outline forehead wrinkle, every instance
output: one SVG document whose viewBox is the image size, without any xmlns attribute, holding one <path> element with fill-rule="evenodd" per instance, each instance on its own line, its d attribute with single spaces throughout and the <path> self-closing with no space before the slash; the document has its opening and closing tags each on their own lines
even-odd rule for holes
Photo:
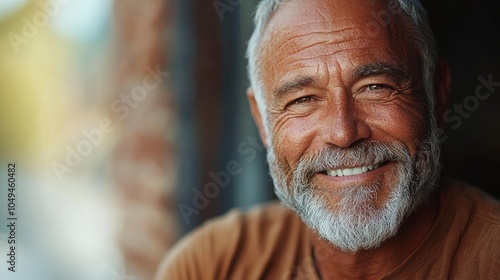
<svg viewBox="0 0 500 280">
<path fill-rule="evenodd" d="M 354 26 L 348 26 L 339 28 L 335 28 L 332 26 L 327 26 L 326 24 L 320 28 L 316 28 L 309 30 L 301 30 L 296 27 L 290 27 L 283 30 L 277 35 L 273 38 L 287 37 L 291 37 L 294 38 L 301 37 L 313 34 L 323 34 L 338 33 L 347 32 L 347 31 L 359 29 Z M 299 33 L 298 32 L 298 31 L 303 31 Z"/>
<path fill-rule="evenodd" d="M 346 18 L 347 19 L 339 19 L 324 21 L 313 21 L 305 23 L 295 25 L 291 26 L 285 26 L 281 24 L 276 24 L 277 26 L 270 23 L 269 24 L 267 33 L 269 33 L 271 38 L 277 38 L 281 36 L 290 36 L 296 34 L 299 29 L 302 33 L 297 34 L 299 35 L 306 34 L 316 32 L 322 29 L 328 32 L 341 31 L 348 28 L 354 28 L 352 21 Z M 334 28 L 335 24 L 340 27 Z"/>
<path fill-rule="evenodd" d="M 308 50 L 302 50 L 298 52 L 293 54 L 289 54 L 285 59 L 287 58 L 294 61 L 297 60 L 304 60 L 316 58 L 320 58 L 330 56 L 334 56 L 340 53 L 358 50 L 369 50 L 373 48 L 367 46 L 369 45 L 359 41 L 359 44 L 353 44 L 357 47 L 351 47 L 341 46 L 348 43 L 333 43 L 326 45 L 332 47 L 311 51 L 311 54 L 307 56 L 304 54 L 300 54 Z M 357 39 L 354 41 L 358 41 Z"/>
<path fill-rule="evenodd" d="M 326 74 L 328 79 L 328 84 L 332 92 L 338 92 L 338 89 L 343 88 L 345 85 L 344 81 L 342 68 L 341 64 L 337 61 L 333 61 L 332 63 L 327 63 L 326 61 L 324 62 L 327 72 Z"/>
<path fill-rule="evenodd" d="M 378 49 L 374 47 L 368 47 L 360 46 L 362 47 L 358 47 L 346 49 L 338 49 L 332 52 L 323 53 L 319 54 L 314 54 L 308 57 L 305 57 L 297 58 L 298 54 L 289 56 L 287 56 L 283 59 L 282 60 L 275 63 L 273 67 L 280 68 L 284 65 L 288 65 L 307 61 L 313 59 L 329 60 L 328 58 L 336 55 L 343 52 L 348 51 L 362 50 L 364 52 L 374 49 Z M 366 53 L 362 54 L 360 54 L 354 57 L 351 57 L 350 62 L 353 58 L 357 58 L 361 57 L 366 56 Z M 331 60 L 334 61 L 336 60 Z"/>
<path fill-rule="evenodd" d="M 275 45 L 281 47 L 283 43 L 277 43 L 281 41 L 287 41 L 294 38 L 317 33 L 333 33 L 355 28 L 348 19 L 341 19 L 326 21 L 316 21 L 294 25 L 288 25 L 275 23 L 272 18 L 263 35 L 262 45 L 270 44 L 272 48 Z M 336 23 L 338 27 L 334 27 Z"/>
<path fill-rule="evenodd" d="M 361 30 L 354 27 L 347 27 L 342 29 L 328 30 L 317 30 L 310 32 L 298 34 L 289 34 L 292 36 L 287 36 L 284 34 L 279 35 L 270 41 L 270 47 L 276 51 L 274 52 L 280 53 L 284 48 L 287 55 L 299 52 L 299 51 L 323 44 L 334 44 L 353 40 L 357 38 L 362 39 L 366 39 Z"/>
</svg>

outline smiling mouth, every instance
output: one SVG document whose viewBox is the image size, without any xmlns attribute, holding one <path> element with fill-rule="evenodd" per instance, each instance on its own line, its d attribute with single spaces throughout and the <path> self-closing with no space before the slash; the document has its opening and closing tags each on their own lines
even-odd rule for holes
<svg viewBox="0 0 500 280">
<path fill-rule="evenodd" d="M 378 163 L 376 164 L 350 168 L 336 169 L 322 171 L 321 173 L 332 177 L 340 177 L 358 175 L 372 171 L 377 169 L 384 165 L 384 163 Z"/>
</svg>

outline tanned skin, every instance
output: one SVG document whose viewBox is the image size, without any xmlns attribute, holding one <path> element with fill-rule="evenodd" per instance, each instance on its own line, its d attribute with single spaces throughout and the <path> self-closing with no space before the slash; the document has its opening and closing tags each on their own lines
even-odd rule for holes
<svg viewBox="0 0 500 280">
<path fill-rule="evenodd" d="M 387 9 L 388 1 L 365 1 L 341 0 L 329 1 L 289 1 L 275 13 L 266 27 L 260 59 L 261 75 L 267 107 L 268 120 L 264 120 L 256 102 L 253 90 L 249 88 L 248 95 L 252 113 L 267 148 L 269 145 L 263 122 L 268 121 L 274 149 L 279 160 L 288 172 L 292 172 L 302 156 L 316 153 L 327 146 L 348 147 L 359 141 L 374 140 L 389 144 L 396 142 L 403 143 L 413 156 L 429 130 L 429 116 L 422 74 L 422 60 L 417 48 L 411 41 L 409 20 L 403 12 L 393 16 L 388 25 L 379 24 L 378 33 L 368 29 L 374 21 L 372 11 Z M 406 220 L 396 236 L 385 241 L 380 247 L 370 250 L 361 250 L 354 253 L 343 252 L 333 245 L 317 236 L 313 239 L 314 251 L 320 249 L 327 253 L 317 260 L 317 269 L 323 279 L 377 279 L 393 269 L 419 245 L 433 226 L 439 209 L 439 201 L 437 197 L 415 211 Z M 339 188 L 377 181 L 383 182 L 375 203 L 377 207 L 385 204 L 389 191 L 395 186 L 394 163 L 388 162 L 381 168 L 354 176 L 332 177 L 319 173 L 313 176 L 313 183 L 319 186 L 318 192 Z M 440 117 L 445 110 L 449 90 L 450 76 L 448 66 L 442 59 L 438 64 L 435 78 L 436 112 L 440 124 L 444 123 Z M 334 208 L 338 197 L 328 197 L 329 204 Z"/>
</svg>

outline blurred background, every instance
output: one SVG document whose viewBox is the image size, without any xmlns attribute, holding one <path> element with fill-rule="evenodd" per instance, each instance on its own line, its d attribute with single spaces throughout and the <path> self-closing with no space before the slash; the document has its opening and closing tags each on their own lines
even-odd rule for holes
<svg viewBox="0 0 500 280">
<path fill-rule="evenodd" d="M 160 260 L 176 240 L 206 220 L 236 207 L 243 209 L 274 198 L 263 147 L 248 109 L 245 92 L 248 85 L 244 55 L 246 44 L 252 30 L 251 18 L 257 0 L 197 0 L 1 0 L 0 8 L 0 225 L 0 279 L 66 279 L 144 280 L 151 279 Z M 495 176 L 500 163 L 500 86 L 485 85 L 485 81 L 500 82 L 500 30 L 499 2 L 492 0 L 458 1 L 444 0 L 428 0 L 423 3 L 428 7 L 441 55 L 449 59 L 453 75 L 451 109 L 443 143 L 444 174 L 474 184 L 500 199 Z M 7 163 L 16 163 L 16 255 L 16 274 L 7 270 L 8 237 L 7 218 Z M 482 84 L 480 99 L 475 91 Z"/>
</svg>

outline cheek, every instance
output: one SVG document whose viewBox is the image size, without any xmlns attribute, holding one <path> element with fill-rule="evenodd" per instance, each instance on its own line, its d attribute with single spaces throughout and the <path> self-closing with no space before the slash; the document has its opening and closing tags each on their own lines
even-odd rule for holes
<svg viewBox="0 0 500 280">
<path fill-rule="evenodd" d="M 273 130 L 273 144 L 279 161 L 287 164 L 291 170 L 293 170 L 302 156 L 307 153 L 308 150 L 311 149 L 315 133 L 314 122 L 311 117 L 305 117 L 303 118 L 293 118 L 277 120 L 275 127 Z"/>
<path fill-rule="evenodd" d="M 372 136 L 377 140 L 389 143 L 393 141 L 399 141 L 406 145 L 412 154 L 415 154 L 421 140 L 423 140 L 426 134 L 426 129 L 427 125 L 426 120 L 427 119 L 423 113 L 425 109 L 413 107 L 408 107 L 397 104 L 393 104 L 389 105 L 381 105 L 371 106 L 368 112 L 366 112 L 366 121 L 369 125 L 372 131 Z"/>
</svg>

